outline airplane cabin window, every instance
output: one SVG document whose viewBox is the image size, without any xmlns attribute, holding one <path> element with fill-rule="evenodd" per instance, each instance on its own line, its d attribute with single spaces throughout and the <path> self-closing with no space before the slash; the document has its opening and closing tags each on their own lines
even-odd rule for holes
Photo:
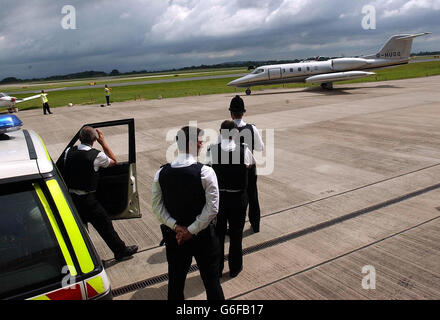
<svg viewBox="0 0 440 320">
<path fill-rule="evenodd" d="M 300 67 L 299 66 L 298 71 L 301 71 L 303 69 Z"/>
<path fill-rule="evenodd" d="M 290 68 L 290 72 L 293 72 L 293 68 Z"/>
<path fill-rule="evenodd" d="M 311 68 L 307 67 L 307 71 L 311 70 L 309 69 Z"/>
</svg>

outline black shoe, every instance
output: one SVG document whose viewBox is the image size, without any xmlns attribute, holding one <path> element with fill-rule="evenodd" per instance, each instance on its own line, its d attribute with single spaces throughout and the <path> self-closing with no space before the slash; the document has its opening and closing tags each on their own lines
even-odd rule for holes
<svg viewBox="0 0 440 320">
<path fill-rule="evenodd" d="M 237 277 L 239 273 L 243 270 L 243 268 L 242 266 L 239 270 L 235 271 L 230 271 L 230 277 L 233 278 Z"/>
<path fill-rule="evenodd" d="M 251 227 L 254 233 L 258 233 L 260 230 L 260 226 L 258 225 L 259 226 L 255 225 L 251 225 Z"/>
<path fill-rule="evenodd" d="M 132 245 L 134 246 L 129 246 L 125 248 L 125 249 L 122 253 L 115 255 L 115 260 L 117 261 L 121 261 L 125 260 L 129 258 L 138 251 L 138 246 L 136 245 Z"/>
</svg>

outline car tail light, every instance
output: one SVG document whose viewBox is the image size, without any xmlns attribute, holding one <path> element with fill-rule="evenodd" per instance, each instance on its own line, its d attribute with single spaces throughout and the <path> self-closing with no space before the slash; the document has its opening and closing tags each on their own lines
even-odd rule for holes
<svg viewBox="0 0 440 320">
<path fill-rule="evenodd" d="M 76 284 L 70 287 L 61 289 L 50 293 L 45 295 L 51 300 L 83 300 L 82 290 L 80 284 Z"/>
</svg>

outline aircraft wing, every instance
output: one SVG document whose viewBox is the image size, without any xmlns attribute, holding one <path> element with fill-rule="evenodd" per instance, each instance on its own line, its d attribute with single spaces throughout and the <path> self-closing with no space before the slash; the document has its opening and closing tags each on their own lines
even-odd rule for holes
<svg viewBox="0 0 440 320">
<path fill-rule="evenodd" d="M 34 96 L 28 97 L 22 99 L 18 99 L 17 98 L 16 103 L 19 103 L 31 100 L 36 99 L 41 97 L 41 94 L 37 95 Z"/>
<path fill-rule="evenodd" d="M 347 72 L 341 72 L 333 73 L 321 74 L 309 77 L 305 79 L 305 82 L 310 83 L 325 83 L 337 81 L 340 81 L 356 79 L 376 74 L 372 72 L 358 71 L 349 71 Z"/>
</svg>

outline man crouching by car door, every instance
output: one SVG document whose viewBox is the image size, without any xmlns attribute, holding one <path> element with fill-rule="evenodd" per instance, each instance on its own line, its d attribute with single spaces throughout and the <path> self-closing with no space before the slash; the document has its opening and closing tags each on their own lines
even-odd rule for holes
<svg viewBox="0 0 440 320">
<path fill-rule="evenodd" d="M 100 168 L 105 168 L 113 166 L 117 164 L 116 158 L 106 142 L 103 133 L 98 129 L 87 126 L 81 129 L 79 136 L 81 144 L 77 146 L 67 149 L 65 153 L 64 174 L 65 181 L 71 195 L 73 201 L 84 224 L 90 222 L 106 243 L 114 254 L 115 260 L 121 261 L 131 257 L 138 249 L 137 245 L 130 246 L 126 246 L 117 233 L 114 228 L 112 222 L 104 208 L 97 199 L 96 194 L 99 178 L 98 172 Z M 102 147 L 104 152 L 98 150 L 93 148 L 94 142 L 98 142 Z"/>
</svg>

